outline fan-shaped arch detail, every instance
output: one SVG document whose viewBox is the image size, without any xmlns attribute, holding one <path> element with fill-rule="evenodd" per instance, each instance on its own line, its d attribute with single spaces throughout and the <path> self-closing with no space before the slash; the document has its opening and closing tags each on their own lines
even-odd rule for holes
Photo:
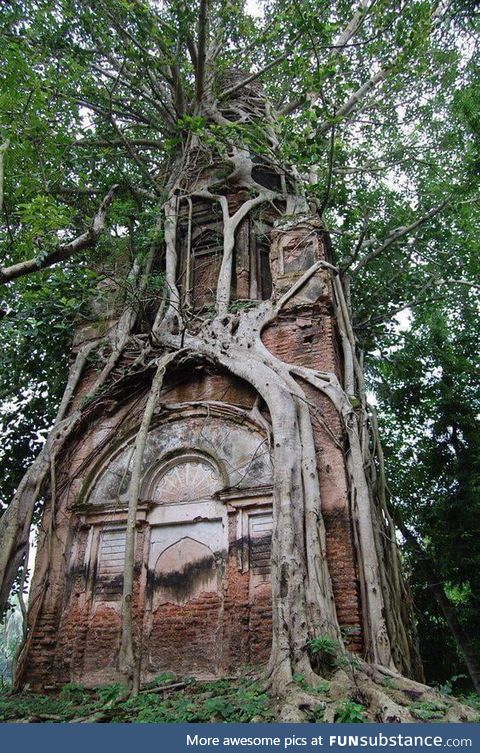
<svg viewBox="0 0 480 753">
<path fill-rule="evenodd" d="M 188 453 L 156 465 L 148 471 L 145 477 L 142 489 L 142 498 L 161 504 L 168 504 L 198 501 L 210 498 L 222 485 L 220 473 L 215 464 L 200 453 Z"/>
</svg>

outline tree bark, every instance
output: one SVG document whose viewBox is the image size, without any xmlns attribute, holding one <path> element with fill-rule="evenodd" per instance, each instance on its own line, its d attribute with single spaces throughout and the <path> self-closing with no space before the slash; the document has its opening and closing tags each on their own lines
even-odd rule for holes
<svg viewBox="0 0 480 753">
<path fill-rule="evenodd" d="M 135 656 L 133 632 L 133 610 L 136 530 L 138 499 L 140 488 L 143 456 L 148 432 L 155 407 L 156 407 L 164 376 L 167 366 L 178 354 L 165 354 L 159 359 L 146 404 L 141 424 L 136 437 L 134 451 L 132 473 L 128 496 L 128 508 L 126 530 L 125 556 L 122 603 L 122 631 L 119 658 L 119 666 L 124 677 L 127 690 L 134 693 L 139 691 L 139 664 Z"/>
</svg>

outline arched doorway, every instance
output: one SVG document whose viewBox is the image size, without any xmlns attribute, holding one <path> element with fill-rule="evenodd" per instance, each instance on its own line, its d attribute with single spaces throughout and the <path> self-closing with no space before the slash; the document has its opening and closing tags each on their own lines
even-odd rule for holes
<svg viewBox="0 0 480 753">
<path fill-rule="evenodd" d="M 160 419 L 147 436 L 137 517 L 134 611 L 135 626 L 143 683 L 169 670 L 180 676 L 211 676 L 229 672 L 235 667 L 267 661 L 271 644 L 271 607 L 270 552 L 272 520 L 271 487 L 272 473 L 268 439 L 246 412 L 231 406 L 228 411 L 214 402 L 203 406 L 187 406 Z M 72 568 L 83 567 L 87 576 L 83 598 L 89 619 L 84 631 L 83 661 L 78 676 L 104 683 L 116 681 L 114 655 L 119 645 L 126 521 L 133 441 L 128 437 L 113 453 L 99 459 L 97 469 L 85 489 L 81 514 L 82 538 L 72 556 Z"/>
<path fill-rule="evenodd" d="M 141 495 L 151 508 L 147 518 L 150 529 L 150 536 L 144 632 L 143 670 L 146 675 L 154 675 L 167 670 L 183 675 L 217 674 L 222 654 L 217 650 L 223 639 L 223 588 L 228 546 L 227 519 L 225 505 L 214 496 L 223 485 L 221 471 L 211 459 L 200 453 L 188 451 L 165 460 L 147 471 Z"/>
</svg>

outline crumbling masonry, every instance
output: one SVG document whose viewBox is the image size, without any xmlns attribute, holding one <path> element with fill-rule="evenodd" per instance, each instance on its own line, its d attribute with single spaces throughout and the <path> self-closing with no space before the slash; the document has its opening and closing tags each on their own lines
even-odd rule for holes
<svg viewBox="0 0 480 753">
<path fill-rule="evenodd" d="M 217 369 L 201 368 L 177 371 L 167 378 L 149 435 L 143 463 L 143 477 L 138 514 L 136 553 L 135 631 L 141 652 L 142 679 L 149 680 L 167 669 L 183 675 L 210 676 L 268 660 L 271 638 L 270 546 L 272 518 L 270 440 L 268 417 L 249 385 Z M 56 686 L 75 680 L 91 686 L 118 680 L 117 667 L 129 465 L 145 395 L 143 385 L 134 385 L 118 404 L 105 404 L 83 435 L 72 441 L 57 471 L 58 494 L 55 503 L 55 536 L 48 536 L 53 511 L 49 505 L 44 517 L 30 604 L 30 636 L 20 679 L 32 687 Z M 312 407 L 328 556 L 338 618 L 353 649 L 362 652 L 362 622 L 347 481 L 344 469 L 342 424 L 329 399 L 306 387 Z M 317 260 L 328 260 L 328 238 L 319 223 L 305 222 L 290 228 L 271 229 L 268 215 L 260 218 L 265 234 L 259 239 L 249 218 L 244 219 L 235 239 L 236 289 L 233 296 L 239 307 L 270 296 L 272 281 L 280 291 L 289 288 Z M 295 364 L 336 373 L 341 381 L 336 328 L 332 310 L 332 287 L 328 271 L 320 270 L 285 307 L 280 317 L 264 333 L 263 342 L 276 356 Z M 180 277 L 189 274 L 188 294 L 194 311 L 211 305 L 221 250 L 210 202 L 195 205 L 190 259 L 184 259 Z M 77 347 L 98 333 L 92 324 L 77 333 Z M 80 402 L 94 374 L 87 372 L 77 398 Z M 186 219 L 178 234 L 178 245 L 185 245 Z M 49 564 L 48 587 L 41 575 Z M 231 196 L 230 205 L 243 198 Z"/>
</svg>

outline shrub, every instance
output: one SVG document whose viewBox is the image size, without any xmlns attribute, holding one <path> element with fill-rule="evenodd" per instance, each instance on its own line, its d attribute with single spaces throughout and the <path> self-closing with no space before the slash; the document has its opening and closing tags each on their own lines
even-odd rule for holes
<svg viewBox="0 0 480 753">
<path fill-rule="evenodd" d="M 350 700 L 344 701 L 336 707 L 335 722 L 344 723 L 365 723 L 366 721 L 365 707 L 357 703 Z"/>
</svg>

